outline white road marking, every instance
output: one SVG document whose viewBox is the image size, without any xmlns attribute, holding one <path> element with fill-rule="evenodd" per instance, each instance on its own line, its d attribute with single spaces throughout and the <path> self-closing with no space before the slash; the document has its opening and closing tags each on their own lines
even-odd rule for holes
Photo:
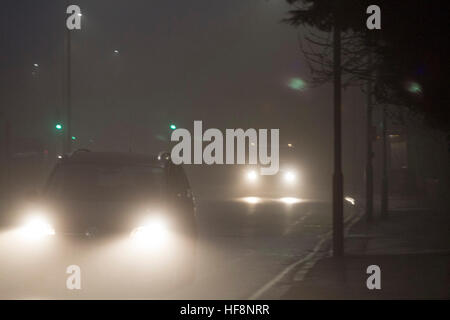
<svg viewBox="0 0 450 320">
<path fill-rule="evenodd" d="M 295 227 L 301 223 L 310 215 L 311 215 L 312 211 L 311 209 L 304 214 L 297 220 L 292 224 L 286 227 L 285 231 L 283 233 L 284 236 L 290 234 Z"/>
<path fill-rule="evenodd" d="M 324 243 L 331 238 L 332 232 L 333 231 L 329 231 L 321 236 L 319 242 L 315 246 L 312 251 L 305 256 L 299 260 L 293 263 L 287 267 L 248 298 L 250 300 L 254 300 L 258 299 L 277 283 L 298 266 L 306 262 L 315 257 L 315 256 L 319 251 Z M 355 213 L 347 218 L 344 222 L 345 223 L 351 221 L 348 226 L 345 229 L 345 233 L 347 233 L 351 226 L 352 226 L 360 219 L 362 215 Z M 313 263 L 306 263 L 307 268 L 304 273 L 303 278 L 307 271 L 313 266 L 315 262 Z M 355 218 L 352 222 L 351 220 L 354 218 Z"/>
<path fill-rule="evenodd" d="M 323 255 L 318 254 L 313 257 L 312 257 L 310 261 L 307 261 L 303 267 L 295 274 L 294 281 L 302 281 L 311 268 L 312 269 L 318 260 L 324 256 L 325 255 Z M 351 227 L 357 222 L 358 222 L 362 215 L 359 215 L 355 214 L 351 216 L 350 216 L 348 220 L 347 221 L 351 220 L 345 228 L 344 233 L 344 235 L 347 235 Z M 330 249 L 328 253 L 329 256 L 333 255 L 332 254 L 332 249 Z M 328 238 L 331 237 L 331 232 L 328 234 Z"/>
</svg>

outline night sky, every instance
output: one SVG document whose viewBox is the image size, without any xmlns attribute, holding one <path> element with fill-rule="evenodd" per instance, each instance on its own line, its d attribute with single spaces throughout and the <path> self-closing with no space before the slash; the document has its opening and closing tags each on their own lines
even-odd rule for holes
<svg viewBox="0 0 450 320">
<path fill-rule="evenodd" d="M 280 128 L 280 144 L 294 143 L 299 163 L 316 183 L 323 182 L 328 188 L 332 172 L 332 88 L 328 85 L 317 88 L 291 89 L 288 84 L 292 78 L 309 79 L 309 71 L 299 47 L 298 36 L 301 31 L 281 22 L 290 8 L 285 1 L 266 0 L 250 1 L 235 0 L 163 1 L 134 0 L 130 1 L 74 1 L 82 10 L 82 30 L 72 32 L 72 56 L 73 134 L 78 137 L 74 148 L 85 147 L 95 150 L 154 152 L 167 148 L 168 124 L 172 121 L 180 127 L 190 128 L 195 120 L 203 120 L 204 128 Z M 14 139 L 35 139 L 51 152 L 55 149 L 54 123 L 65 116 L 64 94 L 65 2 L 53 0 L 2 0 L 2 80 L 4 113 L 12 120 Z M 365 103 L 359 88 L 344 90 L 343 104 L 344 174 L 362 176 L 363 160 Z M 34 63 L 39 63 L 38 72 L 33 77 Z M 211 171 L 203 166 L 194 170 Z"/>
</svg>

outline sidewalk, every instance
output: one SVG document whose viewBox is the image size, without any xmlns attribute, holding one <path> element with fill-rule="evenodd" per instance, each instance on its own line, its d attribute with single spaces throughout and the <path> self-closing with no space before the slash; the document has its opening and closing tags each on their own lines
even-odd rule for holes
<svg viewBox="0 0 450 320">
<path fill-rule="evenodd" d="M 430 210 L 398 207 L 390 211 L 388 220 L 382 221 L 377 218 L 372 224 L 368 224 L 364 218 L 353 226 L 345 240 L 346 257 L 342 259 L 324 258 L 318 261 L 315 265 L 306 275 L 302 281 L 296 281 L 281 299 L 450 299 L 450 212 L 443 211 L 439 212 Z M 366 286 L 366 281 L 369 276 L 366 272 L 368 265 L 378 265 L 381 270 L 381 290 L 369 290 Z"/>
</svg>

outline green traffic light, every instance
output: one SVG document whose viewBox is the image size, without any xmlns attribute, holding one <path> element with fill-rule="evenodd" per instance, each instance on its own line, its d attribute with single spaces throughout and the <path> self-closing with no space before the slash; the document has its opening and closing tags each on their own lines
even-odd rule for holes
<svg viewBox="0 0 450 320">
<path fill-rule="evenodd" d="M 176 130 L 177 128 L 178 127 L 174 124 L 171 124 L 170 127 L 171 130 Z"/>
<path fill-rule="evenodd" d="M 419 83 L 415 82 L 411 82 L 408 89 L 411 93 L 418 94 L 422 92 L 422 89 Z"/>
<path fill-rule="evenodd" d="M 73 136 L 70 138 L 75 141 L 76 139 L 77 141 L 77 137 Z"/>
<path fill-rule="evenodd" d="M 305 90 L 306 89 L 306 85 L 305 81 L 300 78 L 291 78 L 288 83 L 288 85 L 291 89 L 299 91 Z"/>
<path fill-rule="evenodd" d="M 63 128 L 64 127 L 60 124 L 56 124 L 55 128 L 58 130 L 62 130 Z"/>
</svg>

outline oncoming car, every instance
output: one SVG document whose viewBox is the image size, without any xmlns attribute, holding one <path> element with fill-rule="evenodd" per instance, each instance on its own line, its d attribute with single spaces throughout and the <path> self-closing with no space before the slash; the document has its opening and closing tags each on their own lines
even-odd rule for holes
<svg viewBox="0 0 450 320">
<path fill-rule="evenodd" d="M 258 167 L 252 167 L 250 166 L 240 171 L 241 176 L 239 180 L 241 188 L 240 194 L 243 200 L 249 203 L 257 203 L 261 201 L 278 201 L 287 204 L 294 204 L 301 201 L 302 181 L 298 170 L 288 166 L 281 167 L 278 173 L 274 175 L 261 175 Z"/>
<path fill-rule="evenodd" d="M 131 153 L 119 153 L 91 152 L 87 150 L 79 150 L 68 156 L 63 157 L 56 165 L 50 175 L 42 192 L 34 201 L 17 210 L 9 217 L 8 224 L 16 236 L 16 242 L 35 249 L 41 241 L 53 248 L 63 243 L 88 244 L 93 252 L 92 256 L 100 256 L 100 250 L 95 246 L 106 243 L 111 246 L 115 245 L 114 250 L 110 249 L 115 255 L 114 260 L 110 259 L 103 269 L 126 263 L 133 268 L 129 274 L 136 272 L 138 264 L 142 264 L 146 269 L 158 264 L 164 270 L 174 270 L 170 276 L 176 279 L 176 284 L 185 284 L 193 281 L 195 273 L 195 257 L 197 234 L 195 213 L 195 200 L 183 168 L 172 163 L 167 153 L 162 153 L 156 157 Z M 71 257 L 71 262 L 76 264 L 77 260 L 70 255 L 78 253 L 79 247 L 70 247 L 71 251 L 63 253 Z"/>
</svg>

